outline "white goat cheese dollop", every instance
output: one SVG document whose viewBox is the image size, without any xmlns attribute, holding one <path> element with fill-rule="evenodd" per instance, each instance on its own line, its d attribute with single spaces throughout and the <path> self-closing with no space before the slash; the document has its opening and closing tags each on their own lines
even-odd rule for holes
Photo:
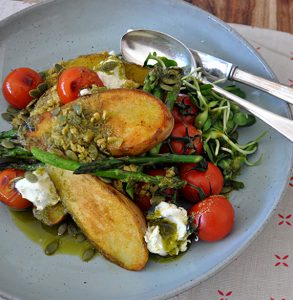
<svg viewBox="0 0 293 300">
<path fill-rule="evenodd" d="M 22 197 L 32 202 L 35 207 L 39 210 L 43 210 L 46 206 L 50 205 L 54 205 L 60 201 L 60 198 L 56 191 L 56 189 L 53 183 L 48 174 L 44 168 L 39 168 L 32 173 L 36 175 L 38 180 L 35 182 L 31 182 L 25 178 L 18 180 L 15 184 L 15 188 L 21 193 Z"/>
<path fill-rule="evenodd" d="M 118 65 L 110 74 L 106 72 L 98 71 L 97 73 L 100 78 L 105 86 L 109 89 L 113 89 L 123 87 L 127 79 L 124 77 L 120 75 L 120 69 Z"/>
<path fill-rule="evenodd" d="M 119 58 L 115 56 L 115 53 L 111 51 L 106 59 L 100 62 L 100 64 L 94 68 L 94 69 L 102 82 L 107 89 L 126 88 L 134 88 L 138 87 L 138 84 L 131 80 L 127 79 L 123 62 Z M 84 96 L 92 94 L 96 92 L 97 88 L 93 84 L 93 87 L 85 88 L 81 89 L 78 96 Z"/>
<path fill-rule="evenodd" d="M 110 55 L 108 58 L 101 62 L 100 66 L 96 70 L 99 77 L 103 83 L 108 89 L 124 88 L 134 88 L 138 86 L 136 83 L 131 80 L 128 80 L 126 76 L 125 69 L 123 62 L 118 58 L 114 55 Z"/>
<path fill-rule="evenodd" d="M 148 227 L 144 237 L 147 244 L 147 247 L 150 252 L 163 256 L 170 255 L 176 255 L 187 250 L 187 245 L 190 241 L 188 239 L 188 235 L 189 235 L 187 231 L 188 219 L 187 211 L 183 208 L 166 202 L 162 202 L 156 206 L 154 211 L 154 215 L 148 223 Z M 172 244 L 168 245 L 168 250 L 164 244 L 163 238 L 160 232 L 160 225 L 152 225 L 156 219 L 162 224 L 165 222 L 173 224 L 176 226 L 176 234 L 172 234 L 175 240 L 172 241 Z"/>
</svg>

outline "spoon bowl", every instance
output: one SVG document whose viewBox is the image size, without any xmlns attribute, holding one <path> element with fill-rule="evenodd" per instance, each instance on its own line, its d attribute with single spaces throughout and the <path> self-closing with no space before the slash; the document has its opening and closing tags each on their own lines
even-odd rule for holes
<svg viewBox="0 0 293 300">
<path fill-rule="evenodd" d="M 192 54 L 188 48 L 181 42 L 175 38 L 167 34 L 157 31 L 139 29 L 137 30 L 129 30 L 121 39 L 120 49 L 123 57 L 128 61 L 141 65 L 143 65 L 146 58 L 150 53 L 155 52 L 158 56 L 162 56 L 176 61 L 179 67 L 183 69 L 185 74 L 190 73 L 192 69 L 196 68 L 196 62 Z"/>
</svg>

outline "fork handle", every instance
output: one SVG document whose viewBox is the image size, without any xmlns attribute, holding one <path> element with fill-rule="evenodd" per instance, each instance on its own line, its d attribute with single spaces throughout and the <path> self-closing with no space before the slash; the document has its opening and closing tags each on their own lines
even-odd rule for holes
<svg viewBox="0 0 293 300">
<path fill-rule="evenodd" d="M 291 104 L 293 104 L 293 89 L 284 85 L 268 80 L 241 70 L 239 68 L 235 68 L 235 69 L 232 75 L 230 75 L 230 79 L 244 84 L 249 85 L 275 96 Z"/>
</svg>

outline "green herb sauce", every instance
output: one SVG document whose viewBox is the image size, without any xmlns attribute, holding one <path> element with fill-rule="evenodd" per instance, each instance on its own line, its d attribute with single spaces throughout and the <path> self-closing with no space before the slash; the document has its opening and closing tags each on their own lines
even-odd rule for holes
<svg viewBox="0 0 293 300">
<path fill-rule="evenodd" d="M 11 217 L 17 228 L 21 230 L 28 238 L 37 244 L 45 251 L 45 247 L 55 240 L 59 240 L 59 247 L 55 253 L 56 254 L 63 254 L 76 255 L 82 257 L 83 253 L 88 249 L 93 247 L 89 241 L 85 239 L 84 241 L 78 241 L 77 236 L 71 236 L 67 233 L 61 236 L 58 236 L 57 232 L 59 225 L 54 226 L 50 227 L 43 224 L 34 217 L 31 211 L 23 211 L 19 212 L 10 210 Z"/>
</svg>

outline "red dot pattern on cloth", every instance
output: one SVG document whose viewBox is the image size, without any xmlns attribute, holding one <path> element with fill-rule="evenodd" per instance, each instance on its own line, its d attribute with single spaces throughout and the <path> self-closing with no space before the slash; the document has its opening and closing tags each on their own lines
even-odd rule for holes
<svg viewBox="0 0 293 300">
<path fill-rule="evenodd" d="M 289 255 L 282 256 L 275 254 L 275 259 L 276 257 L 277 261 L 274 266 L 276 267 L 281 266 L 289 267 L 287 260 L 289 256 Z"/>
<path fill-rule="evenodd" d="M 292 214 L 288 214 L 286 215 L 278 213 L 280 214 L 278 214 L 279 220 L 278 225 L 281 226 L 281 225 L 285 225 L 292 226 Z"/>
<path fill-rule="evenodd" d="M 232 300 L 232 299 L 231 297 L 233 292 L 231 291 L 225 292 L 221 290 L 216 291 L 218 292 L 218 294 L 221 298 L 218 299 L 221 300 Z"/>
</svg>

